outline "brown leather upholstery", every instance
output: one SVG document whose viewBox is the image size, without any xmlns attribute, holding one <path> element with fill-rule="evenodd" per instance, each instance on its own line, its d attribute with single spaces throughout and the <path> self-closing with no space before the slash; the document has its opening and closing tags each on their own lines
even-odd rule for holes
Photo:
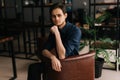
<svg viewBox="0 0 120 80">
<path fill-rule="evenodd" d="M 94 58 L 95 52 L 93 51 L 91 51 L 85 54 L 75 56 L 69 57 L 65 59 L 60 60 L 62 65 L 62 70 L 61 72 L 57 72 L 53 70 L 49 67 L 48 70 L 48 74 L 47 72 L 45 76 L 44 74 L 43 80 L 94 80 L 95 71 L 93 70 L 95 69 L 94 66 L 95 61 L 94 63 Z"/>
<path fill-rule="evenodd" d="M 90 51 L 89 53 L 82 55 L 70 57 L 65 59 L 61 60 L 62 67 L 62 71 L 61 72 L 57 72 L 53 70 L 49 70 L 49 71 L 46 75 L 46 79 L 43 80 L 94 80 L 94 74 L 95 76 L 94 69 L 94 56 L 95 52 L 94 51 Z"/>
</svg>

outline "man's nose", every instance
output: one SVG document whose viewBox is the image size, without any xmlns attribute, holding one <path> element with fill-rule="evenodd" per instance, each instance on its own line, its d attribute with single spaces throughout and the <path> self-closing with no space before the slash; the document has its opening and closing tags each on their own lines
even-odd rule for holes
<svg viewBox="0 0 120 80">
<path fill-rule="evenodd" d="M 56 16 L 55 19 L 58 20 L 60 18 Z"/>
</svg>

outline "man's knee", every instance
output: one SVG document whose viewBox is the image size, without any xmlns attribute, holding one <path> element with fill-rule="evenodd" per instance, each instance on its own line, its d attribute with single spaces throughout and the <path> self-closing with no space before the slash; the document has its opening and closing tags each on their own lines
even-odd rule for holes
<svg viewBox="0 0 120 80">
<path fill-rule="evenodd" d="M 40 64 L 38 63 L 33 63 L 35 64 L 30 64 L 28 70 L 31 71 L 39 71 L 39 68 Z"/>
</svg>

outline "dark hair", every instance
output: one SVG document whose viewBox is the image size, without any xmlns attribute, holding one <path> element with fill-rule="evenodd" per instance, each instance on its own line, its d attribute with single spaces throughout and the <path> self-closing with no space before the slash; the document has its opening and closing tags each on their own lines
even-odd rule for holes
<svg viewBox="0 0 120 80">
<path fill-rule="evenodd" d="M 60 8 L 63 12 L 65 15 L 66 11 L 66 6 L 62 3 L 54 3 L 50 8 L 50 9 L 49 11 L 51 16 L 52 11 L 57 8 Z"/>
</svg>

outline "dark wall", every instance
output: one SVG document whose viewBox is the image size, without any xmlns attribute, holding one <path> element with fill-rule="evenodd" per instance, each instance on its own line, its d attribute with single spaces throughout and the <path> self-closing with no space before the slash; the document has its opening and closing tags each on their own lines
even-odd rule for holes
<svg viewBox="0 0 120 80">
<path fill-rule="evenodd" d="M 29 8 L 31 7 L 24 8 L 26 7 L 22 8 L 22 2 L 21 1 L 23 0 L 16 0 L 16 1 L 17 6 L 16 4 L 15 6 L 15 1 L 14 3 L 15 0 L 5 0 L 5 2 L 4 6 L 7 6 L 7 8 L 3 8 L 2 11 L 2 16 L 5 18 L 11 18 L 9 19 L 15 18 L 19 18 L 17 17 L 22 18 L 19 20 L 23 20 L 22 19 L 24 15 L 24 20 L 22 21 L 29 22 L 33 22 L 31 21 L 38 22 L 39 22 L 39 18 L 41 15 L 41 9 L 39 7 Z M 72 6 L 73 4 L 72 9 L 73 11 L 78 9 L 79 8 L 86 8 L 87 11 L 88 9 L 88 1 L 90 0 L 71 0 L 73 1 Z M 44 19 L 46 20 L 45 21 L 46 23 L 50 21 L 49 18 L 49 11 L 48 13 L 49 8 L 47 7 L 45 8 L 44 9 L 44 17 L 48 17 Z M 53 3 L 58 2 L 62 2 L 62 0 L 52 0 L 52 2 L 55 2 Z M 87 2 L 87 6 L 85 6 L 84 7 L 83 2 Z M 33 9 L 33 14 L 32 12 Z M 33 15 L 33 19 L 32 17 Z"/>
</svg>

